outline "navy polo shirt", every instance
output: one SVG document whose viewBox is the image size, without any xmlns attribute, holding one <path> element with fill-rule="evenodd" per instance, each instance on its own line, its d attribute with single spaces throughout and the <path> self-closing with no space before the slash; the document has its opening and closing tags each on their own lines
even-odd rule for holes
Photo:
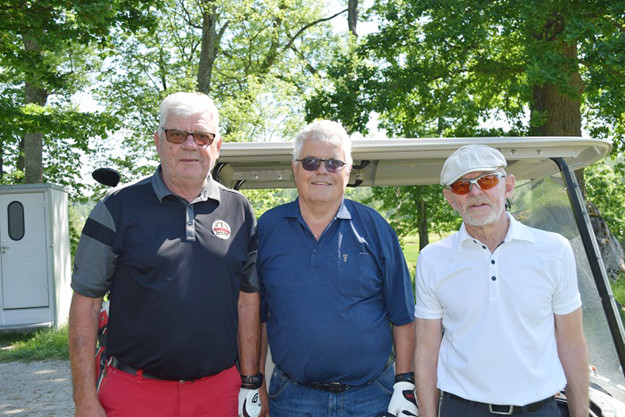
<svg viewBox="0 0 625 417">
<path fill-rule="evenodd" d="M 251 292 L 258 291 L 255 263 L 257 246 L 253 211 L 247 199 L 239 193 L 224 187 L 210 178 L 200 195 L 191 203 L 171 192 L 162 180 L 159 168 L 154 175 L 132 184 L 115 189 L 96 205 L 85 225 L 75 257 L 72 287 L 79 294 L 90 297 L 102 297 L 110 288 L 110 312 L 106 349 L 124 363 L 166 379 L 193 379 L 215 374 L 233 365 L 237 355 L 238 291 Z"/>
<path fill-rule="evenodd" d="M 273 359 L 277 366 L 297 382 L 339 382 L 357 386 L 374 380 L 384 369 L 392 349 L 392 332 L 389 323 L 400 326 L 413 322 L 414 301 L 410 276 L 396 234 L 384 219 L 373 209 L 349 200 L 344 200 L 335 217 L 317 241 L 304 221 L 297 200 L 268 211 L 258 221 L 259 246 L 257 265 L 261 287 L 261 316 L 266 325 Z"/>
</svg>

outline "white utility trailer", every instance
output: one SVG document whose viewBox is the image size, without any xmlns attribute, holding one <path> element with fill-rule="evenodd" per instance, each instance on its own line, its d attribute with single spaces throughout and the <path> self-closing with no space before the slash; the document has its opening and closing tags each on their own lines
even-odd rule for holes
<svg viewBox="0 0 625 417">
<path fill-rule="evenodd" d="M 58 326 L 64 324 L 67 320 L 71 295 L 70 281 L 71 273 L 68 210 L 68 193 L 64 188 L 54 185 L 44 184 L 0 186 L 0 330 Z"/>
<path fill-rule="evenodd" d="M 349 186 L 437 185 L 443 161 L 459 146 L 476 143 L 489 145 L 500 150 L 508 161 L 507 172 L 516 176 L 517 183 L 509 212 L 525 224 L 559 233 L 568 238 L 574 249 L 583 304 L 584 330 L 588 344 L 591 367 L 590 416 L 625 416 L 625 381 L 623 367 L 625 360 L 625 343 L 623 327 L 581 193 L 573 172 L 603 158 L 611 151 L 610 142 L 581 138 L 558 137 L 493 138 L 460 138 L 359 140 L 353 142 L 352 153 L 354 162 Z M 238 189 L 267 188 L 294 188 L 291 164 L 292 142 L 268 142 L 264 143 L 223 143 L 219 160 L 213 171 L 213 177 L 227 186 Z M 565 398 L 561 395 L 558 399 L 563 416 L 568 415 Z"/>
</svg>

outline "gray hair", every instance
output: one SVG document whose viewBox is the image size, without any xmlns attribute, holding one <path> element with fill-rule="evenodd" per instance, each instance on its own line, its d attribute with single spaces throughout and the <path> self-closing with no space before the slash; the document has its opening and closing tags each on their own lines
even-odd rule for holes
<svg viewBox="0 0 625 417">
<path fill-rule="evenodd" d="M 326 143 L 335 144 L 340 144 L 343 150 L 346 164 L 351 167 L 353 161 L 351 154 L 351 140 L 346 131 L 340 123 L 328 120 L 318 120 L 306 126 L 296 137 L 294 143 L 293 160 L 300 159 L 303 146 L 306 140 L 319 140 Z"/>
<path fill-rule="evenodd" d="M 179 92 L 168 95 L 160 104 L 160 119 L 159 128 L 162 129 L 166 126 L 168 116 L 171 115 L 179 116 L 184 118 L 200 114 L 210 114 L 215 124 L 216 132 L 210 132 L 218 134 L 219 128 L 219 118 L 218 111 L 212 99 L 204 94 L 196 92 Z"/>
</svg>

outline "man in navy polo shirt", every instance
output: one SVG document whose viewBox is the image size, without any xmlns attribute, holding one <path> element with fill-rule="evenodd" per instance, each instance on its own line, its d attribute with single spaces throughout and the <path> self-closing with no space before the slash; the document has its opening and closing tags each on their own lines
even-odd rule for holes
<svg viewBox="0 0 625 417">
<path fill-rule="evenodd" d="M 413 297 L 409 273 L 395 232 L 375 210 L 344 198 L 352 163 L 350 138 L 340 124 L 329 121 L 319 121 L 308 126 L 295 138 L 292 166 L 299 196 L 296 200 L 268 211 L 259 220 L 258 231 L 259 235 L 258 268 L 261 285 L 261 316 L 275 365 L 268 394 L 271 417 L 316 416 L 364 417 L 387 411 L 398 416 L 415 416 L 413 361 L 414 348 Z M 395 367 L 392 358 L 392 346 L 395 350 Z"/>
<path fill-rule="evenodd" d="M 235 417 L 260 412 L 257 389 L 262 378 L 258 372 L 260 333 L 258 284 L 255 265 L 257 244 L 253 211 L 248 201 L 239 193 L 222 186 L 208 176 L 219 154 L 221 144 L 216 106 L 206 95 L 191 93 L 175 93 L 164 99 L 161 105 L 161 121 L 154 140 L 161 162 L 154 175 L 115 189 L 96 205 L 85 225 L 76 254 L 72 282 L 74 293 L 70 314 L 69 345 L 77 416 L 178 416 L 183 417 L 208 416 Z M 107 350 L 111 357 L 97 392 L 93 357 L 98 326 L 98 315 L 103 297 L 109 291 L 110 297 Z M 241 375 L 235 366 L 238 357 Z"/>
</svg>

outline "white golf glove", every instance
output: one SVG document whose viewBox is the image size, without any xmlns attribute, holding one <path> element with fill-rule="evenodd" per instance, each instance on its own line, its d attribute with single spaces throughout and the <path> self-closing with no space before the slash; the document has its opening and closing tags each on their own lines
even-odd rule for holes
<svg viewBox="0 0 625 417">
<path fill-rule="evenodd" d="M 406 381 L 395 382 L 393 386 L 394 391 L 387 411 L 392 414 L 398 417 L 419 416 L 415 395 L 415 386 L 413 383 Z"/>
<path fill-rule="evenodd" d="M 259 417 L 261 410 L 261 405 L 259 393 L 259 389 L 253 389 L 241 388 L 239 393 L 238 400 L 238 417 Z"/>
</svg>

